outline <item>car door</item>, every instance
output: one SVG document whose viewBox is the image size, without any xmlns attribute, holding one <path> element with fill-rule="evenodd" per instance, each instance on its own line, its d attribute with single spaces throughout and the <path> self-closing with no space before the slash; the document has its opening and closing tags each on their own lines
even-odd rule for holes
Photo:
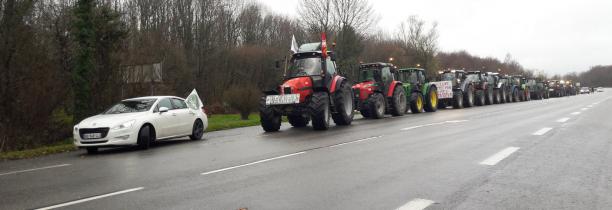
<svg viewBox="0 0 612 210">
<path fill-rule="evenodd" d="M 175 135 L 184 135 L 191 134 L 192 132 L 193 124 L 195 121 L 196 116 L 195 112 L 192 111 L 194 110 L 189 109 L 186 103 L 183 99 L 176 98 L 172 98 L 171 101 L 175 109 L 173 110 L 176 115 L 177 119 L 176 130 L 177 134 Z"/>
<path fill-rule="evenodd" d="M 157 123 L 158 128 L 155 129 L 159 132 L 157 132 L 157 137 L 159 138 L 163 138 L 168 137 L 174 135 L 173 126 L 175 118 L 172 114 L 173 105 L 172 104 L 169 98 L 162 98 L 158 104 L 156 108 L 156 112 L 160 115 Z M 168 112 L 166 112 L 162 113 L 158 110 L 163 107 L 169 108 Z"/>
</svg>

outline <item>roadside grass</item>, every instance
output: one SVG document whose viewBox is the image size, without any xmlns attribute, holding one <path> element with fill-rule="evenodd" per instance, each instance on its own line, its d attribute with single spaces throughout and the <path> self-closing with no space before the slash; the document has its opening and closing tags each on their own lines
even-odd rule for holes
<svg viewBox="0 0 612 210">
<path fill-rule="evenodd" d="M 53 154 L 77 150 L 77 149 L 73 144 L 71 138 L 66 140 L 52 145 L 42 146 L 37 148 L 17 151 L 0 152 L 0 160 L 11 160 L 33 158 Z M 205 132 L 209 132 L 229 129 L 259 125 L 260 121 L 259 114 L 255 113 L 250 115 L 248 120 L 241 120 L 239 114 L 216 114 L 208 117 L 208 121 L 209 125 Z M 286 122 L 286 117 L 282 119 Z"/>
</svg>

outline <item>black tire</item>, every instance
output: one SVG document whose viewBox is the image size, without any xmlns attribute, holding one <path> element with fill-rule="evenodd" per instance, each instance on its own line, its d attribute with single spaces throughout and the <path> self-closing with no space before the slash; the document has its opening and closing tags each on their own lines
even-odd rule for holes
<svg viewBox="0 0 612 210">
<path fill-rule="evenodd" d="M 503 100 L 502 93 L 503 91 L 500 89 L 495 89 L 494 92 L 494 103 L 497 104 L 502 104 L 504 99 Z"/>
<path fill-rule="evenodd" d="M 98 152 L 98 147 L 86 147 L 87 153 L 90 154 L 97 154 Z"/>
<path fill-rule="evenodd" d="M 360 111 L 361 115 L 365 118 L 371 118 L 371 114 L 369 112 L 369 108 L 367 103 L 363 103 L 365 104 L 361 107 Z"/>
<path fill-rule="evenodd" d="M 306 117 L 299 115 L 288 115 L 287 118 L 290 124 L 294 127 L 303 127 L 307 126 L 310 120 L 308 117 Z"/>
<path fill-rule="evenodd" d="M 464 107 L 473 107 L 475 104 L 474 89 L 472 85 L 469 85 L 466 90 L 465 94 L 464 95 Z"/>
<path fill-rule="evenodd" d="M 367 108 L 371 118 L 374 119 L 380 119 L 384 117 L 384 115 L 386 108 L 384 96 L 380 93 L 378 92 L 374 92 L 368 99 L 368 103 L 367 101 L 368 106 Z"/>
<path fill-rule="evenodd" d="M 459 90 L 457 91 L 453 91 L 453 108 L 458 109 L 462 109 L 464 106 L 464 100 L 463 91 Z"/>
<path fill-rule="evenodd" d="M 520 102 L 521 100 L 521 99 L 518 88 L 514 88 L 513 91 L 513 102 Z"/>
<path fill-rule="evenodd" d="M 511 103 L 513 102 L 513 98 L 512 91 L 510 89 L 506 89 L 504 90 L 506 99 L 505 98 L 505 103 Z"/>
<path fill-rule="evenodd" d="M 486 102 L 484 90 L 476 90 L 475 92 L 476 100 L 475 102 L 476 106 L 484 106 Z"/>
<path fill-rule="evenodd" d="M 332 115 L 332 119 L 336 125 L 350 125 L 354 117 L 354 96 L 353 91 L 347 82 L 343 81 L 335 92 L 334 95 L 334 103 L 335 111 Z"/>
<path fill-rule="evenodd" d="M 424 111 L 424 100 L 422 94 L 418 92 L 414 92 L 411 94 L 410 107 L 412 114 L 416 114 L 421 113 Z"/>
<path fill-rule="evenodd" d="M 329 94 L 326 92 L 315 92 L 312 96 L 308 108 L 311 116 L 313 129 L 316 130 L 327 130 L 329 127 L 331 115 Z"/>
<path fill-rule="evenodd" d="M 427 112 L 436 112 L 438 107 L 438 98 L 437 89 L 435 86 L 431 86 L 428 90 L 425 100 L 425 105 L 424 110 Z"/>
<path fill-rule="evenodd" d="M 203 122 L 199 119 L 197 119 L 194 123 L 192 130 L 192 135 L 191 135 L 188 137 L 192 140 L 201 140 L 203 136 L 204 132 Z"/>
<path fill-rule="evenodd" d="M 485 95 L 485 103 L 486 105 L 490 105 L 494 104 L 494 93 L 492 88 L 490 87 L 486 87 L 488 88 L 484 91 Z"/>
<path fill-rule="evenodd" d="M 265 132 L 275 132 L 279 130 L 281 125 L 281 115 L 276 113 L 273 108 L 267 105 L 266 106 L 265 100 L 266 102 L 266 96 L 263 96 L 260 101 L 259 109 L 260 115 L 260 121 L 261 125 Z"/>
<path fill-rule="evenodd" d="M 390 108 L 390 112 L 392 116 L 402 116 L 405 114 L 407 107 L 407 99 L 406 97 L 405 92 L 402 87 L 402 86 L 399 85 L 395 87 L 392 98 L 390 100 L 391 104 Z"/>
<path fill-rule="evenodd" d="M 149 148 L 150 148 L 150 146 L 155 139 L 155 135 L 150 126 L 148 125 L 144 125 L 140 130 L 138 134 L 137 143 L 139 149 L 141 149 L 145 150 Z"/>
</svg>

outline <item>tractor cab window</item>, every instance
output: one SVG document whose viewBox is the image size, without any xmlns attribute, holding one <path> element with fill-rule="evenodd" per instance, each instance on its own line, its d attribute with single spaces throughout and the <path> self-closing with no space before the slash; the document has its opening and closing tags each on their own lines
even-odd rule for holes
<svg viewBox="0 0 612 210">
<path fill-rule="evenodd" d="M 392 76 L 390 69 L 390 67 L 383 67 L 382 70 L 382 80 L 386 83 L 387 83 L 393 79 Z"/>
<path fill-rule="evenodd" d="M 472 81 L 475 81 L 476 82 L 480 80 L 480 78 L 478 74 L 468 74 L 467 77 L 469 79 Z"/>
<path fill-rule="evenodd" d="M 423 73 L 423 71 L 417 71 L 418 73 L 417 72 L 418 76 L 418 80 L 420 83 L 424 83 L 425 77 Z"/>
<path fill-rule="evenodd" d="M 322 70 L 321 67 L 321 59 L 318 57 L 311 57 L 309 58 L 301 58 L 295 59 L 291 61 L 291 64 L 288 70 L 288 75 L 291 77 L 307 76 L 316 75 L 320 75 Z M 334 70 L 335 72 L 335 67 Z"/>
<path fill-rule="evenodd" d="M 409 79 L 410 83 L 415 84 L 419 83 L 418 82 L 418 74 L 417 76 L 416 72 L 410 72 Z"/>
<path fill-rule="evenodd" d="M 335 64 L 331 59 L 330 57 L 327 57 L 326 61 L 327 67 L 327 71 L 330 75 L 334 75 L 336 72 L 336 68 Z"/>
<path fill-rule="evenodd" d="M 454 73 L 450 72 L 446 73 L 443 73 L 441 76 L 441 80 L 444 81 L 451 81 L 455 79 L 455 77 Z"/>
<path fill-rule="evenodd" d="M 359 77 L 359 81 L 375 81 L 380 80 L 381 76 L 380 70 L 376 68 L 362 68 Z"/>
</svg>

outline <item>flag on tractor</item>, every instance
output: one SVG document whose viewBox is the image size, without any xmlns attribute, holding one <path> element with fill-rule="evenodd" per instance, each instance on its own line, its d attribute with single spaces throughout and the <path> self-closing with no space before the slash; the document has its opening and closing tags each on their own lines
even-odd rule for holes
<svg viewBox="0 0 612 210">
<path fill-rule="evenodd" d="M 298 45 L 297 41 L 296 40 L 294 35 L 292 35 L 291 51 L 294 53 L 297 53 L 299 48 Z"/>
<path fill-rule="evenodd" d="M 322 43 L 321 44 L 321 48 L 323 59 L 326 59 L 328 56 L 327 50 L 326 35 L 323 31 L 321 34 Z"/>
</svg>

